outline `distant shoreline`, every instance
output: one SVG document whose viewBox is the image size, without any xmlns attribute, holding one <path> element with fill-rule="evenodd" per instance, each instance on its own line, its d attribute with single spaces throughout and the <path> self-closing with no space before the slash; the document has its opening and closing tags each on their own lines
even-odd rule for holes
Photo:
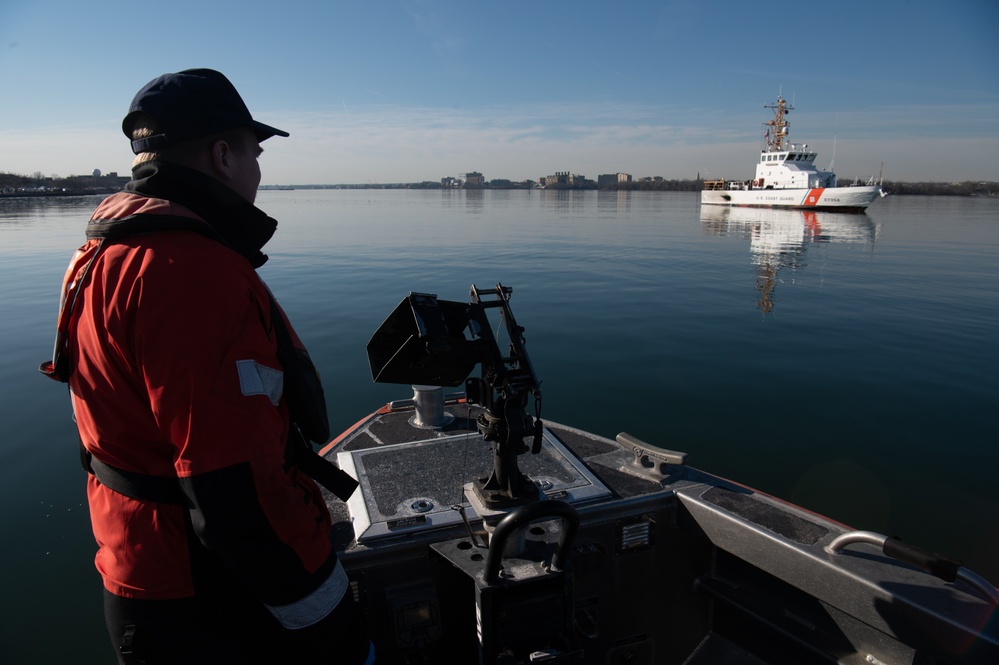
<svg viewBox="0 0 999 665">
<path fill-rule="evenodd" d="M 473 187 L 447 187 L 438 182 L 429 181 L 417 183 L 268 185 L 259 186 L 259 191 L 281 191 L 347 189 L 354 190 L 384 190 L 388 189 L 462 191 L 503 190 L 527 190 L 542 189 L 518 182 L 505 181 L 500 184 L 485 184 Z M 903 182 L 885 181 L 881 187 L 891 195 L 935 195 L 985 197 L 994 198 L 999 197 L 999 182 Z M 660 180 L 656 181 L 636 181 L 606 186 L 556 187 L 543 188 L 544 191 L 679 191 L 694 192 L 701 191 L 703 185 L 701 180 Z M 23 198 L 69 197 L 109 195 L 121 190 L 115 187 L 75 189 L 0 191 L 0 199 Z"/>
<path fill-rule="evenodd" d="M 0 198 L 49 198 L 56 197 L 63 198 L 93 196 L 106 196 L 121 190 L 109 190 L 107 191 L 64 191 L 42 192 L 16 192 L 12 193 L 4 192 L 0 192 Z"/>
</svg>

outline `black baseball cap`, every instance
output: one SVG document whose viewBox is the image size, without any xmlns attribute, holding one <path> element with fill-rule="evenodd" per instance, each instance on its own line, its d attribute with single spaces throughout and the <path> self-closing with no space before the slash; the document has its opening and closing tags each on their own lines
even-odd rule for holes
<svg viewBox="0 0 999 665">
<path fill-rule="evenodd" d="M 165 74 L 149 82 L 136 94 L 122 123 L 122 131 L 131 139 L 135 121 L 140 114 L 148 114 L 160 128 L 161 133 L 132 141 L 132 149 L 135 154 L 232 129 L 246 127 L 254 131 L 259 142 L 276 135 L 288 138 L 289 133 L 254 120 L 236 89 L 222 73 L 210 69 L 190 69 L 175 73 Z"/>
</svg>

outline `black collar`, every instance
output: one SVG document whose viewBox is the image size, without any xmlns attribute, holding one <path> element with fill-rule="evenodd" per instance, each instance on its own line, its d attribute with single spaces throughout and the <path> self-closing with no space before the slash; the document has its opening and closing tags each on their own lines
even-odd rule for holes
<svg viewBox="0 0 999 665">
<path fill-rule="evenodd" d="M 125 190 L 149 197 L 164 199 L 183 205 L 205 220 L 223 242 L 248 259 L 255 268 L 261 267 L 268 257 L 260 251 L 273 235 L 277 227 L 277 222 L 234 191 L 207 174 L 171 163 L 154 161 L 142 164 L 133 169 L 131 181 L 125 185 Z"/>
</svg>

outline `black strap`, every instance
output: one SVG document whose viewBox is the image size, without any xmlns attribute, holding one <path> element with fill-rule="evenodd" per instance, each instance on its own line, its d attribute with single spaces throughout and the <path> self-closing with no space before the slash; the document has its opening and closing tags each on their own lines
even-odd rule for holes
<svg viewBox="0 0 999 665">
<path fill-rule="evenodd" d="M 95 476 L 102 485 L 116 492 L 137 500 L 151 502 L 186 506 L 187 502 L 176 477 L 160 477 L 124 470 L 100 461 L 85 449 L 81 442 L 80 447 L 81 463 L 84 469 Z M 357 481 L 330 461 L 316 453 L 293 425 L 289 438 L 288 446 L 290 462 L 341 500 L 346 501 L 358 486 Z"/>
<path fill-rule="evenodd" d="M 310 443 L 308 443 L 297 426 L 293 422 L 286 448 L 286 457 L 288 462 L 294 465 L 345 503 L 358 486 L 358 481 L 327 459 L 315 452 Z"/>
<path fill-rule="evenodd" d="M 305 439 L 322 445 L 329 440 L 330 432 L 324 392 L 319 375 L 307 351 L 295 346 L 281 310 L 268 288 L 272 324 L 277 342 L 277 355 L 283 371 L 284 381 L 284 396 L 293 420 L 297 425 Z"/>
<path fill-rule="evenodd" d="M 184 496 L 180 489 L 178 477 L 160 477 L 129 471 L 104 463 L 85 450 L 81 444 L 81 461 L 85 461 L 85 469 L 94 475 L 102 485 L 116 492 L 137 500 L 150 502 L 181 505 L 187 505 Z"/>
</svg>

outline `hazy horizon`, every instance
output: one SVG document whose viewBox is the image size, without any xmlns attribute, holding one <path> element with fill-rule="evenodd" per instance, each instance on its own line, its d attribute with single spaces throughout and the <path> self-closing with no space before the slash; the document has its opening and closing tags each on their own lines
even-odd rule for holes
<svg viewBox="0 0 999 665">
<path fill-rule="evenodd" d="M 257 119 L 292 133 L 264 142 L 262 184 L 417 182 L 478 171 L 488 178 L 518 181 L 566 170 L 595 179 L 601 173 L 626 172 L 635 177 L 750 179 L 772 103 L 780 92 L 792 103 L 790 140 L 816 149 L 820 168 L 832 166 L 844 181 L 879 175 L 893 181 L 999 181 L 999 3 L 981 0 L 871 4 L 847 0 L 832 7 L 810 4 L 782 8 L 779 18 L 753 5 L 639 1 L 613 7 L 604 3 L 493 5 L 410 0 L 375 4 L 296 2 L 254 4 L 178 0 L 169 15 L 144 20 L 124 4 L 9 1 L 0 6 L 0 74 L 5 92 L 0 129 L 0 171 L 25 174 L 129 173 L 132 156 L 119 125 L 136 90 L 160 73 L 209 66 L 228 75 Z"/>
</svg>

